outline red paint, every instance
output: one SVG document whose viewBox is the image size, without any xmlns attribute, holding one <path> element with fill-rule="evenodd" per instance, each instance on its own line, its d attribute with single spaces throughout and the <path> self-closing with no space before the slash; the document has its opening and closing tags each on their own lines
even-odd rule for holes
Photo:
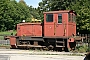
<svg viewBox="0 0 90 60">
<path fill-rule="evenodd" d="M 74 35 L 72 34 L 76 35 L 76 23 L 74 22 L 68 22 L 69 17 L 67 16 L 69 16 L 68 13 L 70 13 L 75 15 L 73 11 L 56 11 L 52 12 L 44 12 L 44 36 L 47 37 L 58 37 L 56 36 L 61 37 L 65 36 L 68 37 Z M 53 22 L 46 22 L 46 14 L 51 14 L 49 13 L 53 13 Z M 62 14 L 62 23 L 58 23 L 58 14 Z"/>
<path fill-rule="evenodd" d="M 74 42 L 74 38 L 71 38 L 67 41 L 70 42 Z"/>
<path fill-rule="evenodd" d="M 16 38 L 12 36 L 10 38 L 10 43 L 11 45 L 15 45 L 16 43 Z"/>
<path fill-rule="evenodd" d="M 11 36 L 10 39 L 10 44 L 12 48 L 16 48 L 16 37 L 15 36 Z"/>
<path fill-rule="evenodd" d="M 69 38 L 68 41 L 67 45 L 70 50 L 71 50 L 70 45 L 70 43 L 73 43 L 75 41 L 74 38 Z"/>
<path fill-rule="evenodd" d="M 17 27 L 17 36 L 42 36 L 42 28 L 41 23 L 20 23 L 22 24 L 18 24 Z"/>
<path fill-rule="evenodd" d="M 74 23 L 68 23 L 68 36 L 71 36 L 72 34 L 76 35 L 76 24 Z"/>
</svg>

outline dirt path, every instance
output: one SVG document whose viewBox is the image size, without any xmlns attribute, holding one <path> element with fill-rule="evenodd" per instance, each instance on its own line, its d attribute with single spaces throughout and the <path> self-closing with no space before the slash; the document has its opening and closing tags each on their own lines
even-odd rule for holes
<svg viewBox="0 0 90 60">
<path fill-rule="evenodd" d="M 34 51 L 24 50 L 20 50 L 16 49 L 18 50 L 14 49 L 0 49 L 0 57 L 1 55 L 0 60 L 83 60 L 85 56 L 77 56 L 73 55 L 75 56 L 69 56 L 74 53 L 66 52 L 57 52 L 43 51 Z M 79 53 L 78 52 L 78 54 L 79 54 Z M 82 54 L 83 54 L 83 53 L 82 52 Z"/>
<path fill-rule="evenodd" d="M 17 56 L 12 56 L 11 55 L 10 60 L 16 60 L 17 57 L 17 60 L 83 60 L 85 58 L 81 56 L 66 56 L 54 55 L 15 55 Z"/>
</svg>

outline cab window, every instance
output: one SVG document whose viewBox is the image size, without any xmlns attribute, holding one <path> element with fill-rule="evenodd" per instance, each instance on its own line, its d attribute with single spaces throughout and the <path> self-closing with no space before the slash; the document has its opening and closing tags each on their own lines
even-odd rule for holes
<svg viewBox="0 0 90 60">
<path fill-rule="evenodd" d="M 46 22 L 53 22 L 53 14 L 46 14 Z"/>
<path fill-rule="evenodd" d="M 75 22 L 76 20 L 76 16 L 73 14 L 68 13 L 68 22 Z"/>
<path fill-rule="evenodd" d="M 68 22 L 72 22 L 72 14 L 68 13 Z"/>
<path fill-rule="evenodd" d="M 76 16 L 74 14 L 73 16 L 73 22 L 77 21 L 76 20 Z"/>
<path fill-rule="evenodd" d="M 62 14 L 58 14 L 58 23 L 62 23 Z"/>
</svg>

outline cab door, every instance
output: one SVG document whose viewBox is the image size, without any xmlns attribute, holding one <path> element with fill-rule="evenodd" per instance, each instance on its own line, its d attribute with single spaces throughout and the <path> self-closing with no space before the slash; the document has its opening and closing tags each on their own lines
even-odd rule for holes
<svg viewBox="0 0 90 60">
<path fill-rule="evenodd" d="M 59 37 L 64 36 L 64 31 L 65 25 L 63 21 L 64 17 L 63 18 L 63 14 L 59 13 L 61 14 L 55 14 L 58 15 L 54 17 L 55 21 L 55 25 L 54 23 L 55 27 L 54 31 L 55 29 L 55 36 Z"/>
</svg>

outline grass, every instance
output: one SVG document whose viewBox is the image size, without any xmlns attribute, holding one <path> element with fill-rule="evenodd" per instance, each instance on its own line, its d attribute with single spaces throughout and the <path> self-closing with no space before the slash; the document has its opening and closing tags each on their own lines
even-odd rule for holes
<svg viewBox="0 0 90 60">
<path fill-rule="evenodd" d="M 16 31 L 10 30 L 12 31 L 8 31 L 0 32 L 0 35 L 11 35 L 12 32 L 14 36 L 16 33 Z"/>
<path fill-rule="evenodd" d="M 0 44 L 0 48 L 10 49 L 10 45 L 7 44 L 5 45 Z"/>
<path fill-rule="evenodd" d="M 77 45 L 76 50 L 72 51 L 74 52 L 81 53 L 86 53 L 88 50 L 88 46 L 86 45 L 81 45 L 83 46 L 78 46 Z"/>
<path fill-rule="evenodd" d="M 4 36 L 11 36 L 11 34 L 12 32 L 14 36 L 16 33 L 16 31 L 11 30 L 9 31 L 0 32 L 0 40 L 3 40 L 4 38 Z"/>
</svg>

